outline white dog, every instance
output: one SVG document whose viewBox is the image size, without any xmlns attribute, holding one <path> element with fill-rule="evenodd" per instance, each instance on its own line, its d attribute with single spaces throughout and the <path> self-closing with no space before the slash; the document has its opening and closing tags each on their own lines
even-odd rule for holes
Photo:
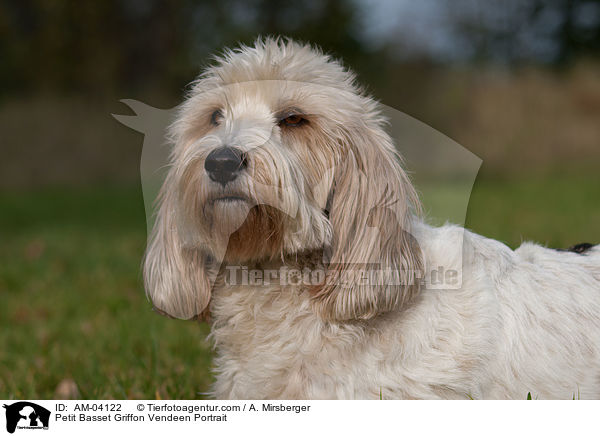
<svg viewBox="0 0 600 436">
<path fill-rule="evenodd" d="M 171 166 L 161 193 L 156 222 L 144 265 L 146 290 L 158 311 L 184 319 L 210 314 L 217 353 L 215 396 L 221 399 L 525 399 L 529 393 L 540 399 L 600 398 L 600 247 L 582 246 L 572 251 L 558 251 L 527 243 L 515 250 L 455 226 L 429 227 L 419 216 L 419 201 L 384 126 L 378 103 L 359 90 L 352 74 L 331 58 L 308 46 L 288 41 L 268 39 L 224 54 L 195 83 L 172 128 L 173 145 Z M 426 279 L 441 268 L 450 273 L 447 290 L 430 290 Z"/>
</svg>

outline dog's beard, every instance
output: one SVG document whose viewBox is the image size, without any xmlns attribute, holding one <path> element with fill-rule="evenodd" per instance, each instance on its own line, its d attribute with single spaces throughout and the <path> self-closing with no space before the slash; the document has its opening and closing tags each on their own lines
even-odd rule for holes
<svg viewBox="0 0 600 436">
<path fill-rule="evenodd" d="M 267 259 L 274 258 L 282 252 L 283 248 L 284 223 L 286 219 L 285 215 L 278 209 L 268 205 L 257 205 L 250 208 L 244 221 L 230 236 L 224 258 L 225 261 L 230 262 Z"/>
<path fill-rule="evenodd" d="M 251 211 L 255 207 L 254 202 L 246 197 L 239 194 L 233 194 L 206 201 L 198 213 L 201 221 L 199 224 L 207 229 L 206 230 L 221 238 L 227 238 L 243 226 Z"/>
<path fill-rule="evenodd" d="M 273 187 L 261 185 L 257 188 L 246 180 L 226 188 L 193 189 L 199 184 L 188 184 L 181 186 L 178 229 L 186 246 L 193 248 L 199 248 L 219 261 L 236 262 L 274 258 L 282 253 L 284 249 L 283 244 L 286 227 L 293 227 L 293 218 L 283 211 L 287 207 L 278 190 Z"/>
<path fill-rule="evenodd" d="M 230 262 L 235 261 L 258 260 L 272 257 L 281 252 L 284 228 L 285 215 L 277 206 L 273 206 L 277 197 L 272 189 L 269 195 L 264 195 L 268 200 L 262 200 L 254 191 L 253 196 L 234 192 L 205 202 L 201 212 L 202 224 L 214 238 L 218 238 L 214 246 L 219 247 L 223 255 L 223 260 Z M 268 201 L 272 204 L 264 204 Z"/>
<path fill-rule="evenodd" d="M 179 192 L 177 216 L 178 232 L 185 247 L 202 250 L 217 261 L 236 262 L 265 260 L 291 253 L 318 248 L 329 241 L 331 235 L 329 222 L 322 211 L 323 206 L 317 204 L 300 188 L 305 185 L 298 171 L 273 168 L 255 157 L 255 168 L 223 187 L 206 180 L 203 164 L 200 160 L 194 162 L 182 171 L 178 186 Z"/>
</svg>

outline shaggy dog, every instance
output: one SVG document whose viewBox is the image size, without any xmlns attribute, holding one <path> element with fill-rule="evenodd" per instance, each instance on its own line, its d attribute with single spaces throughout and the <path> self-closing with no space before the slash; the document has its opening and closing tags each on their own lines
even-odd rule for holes
<svg viewBox="0 0 600 436">
<path fill-rule="evenodd" d="M 146 253 L 144 269 L 146 291 L 158 311 L 177 318 L 211 317 L 213 339 L 217 351 L 214 396 L 223 399 L 523 399 L 530 393 L 543 399 L 600 398 L 600 247 L 584 246 L 572 251 L 557 251 L 526 242 L 517 250 L 449 224 L 437 229 L 426 224 L 419 214 L 419 200 L 384 125 L 378 104 L 357 87 L 353 75 L 336 61 L 309 46 L 276 39 L 267 39 L 227 52 L 198 78 L 171 129 L 173 145 L 170 168 L 161 192 L 153 234 Z M 444 285 L 432 289 L 432 277 L 442 270 Z"/>
</svg>

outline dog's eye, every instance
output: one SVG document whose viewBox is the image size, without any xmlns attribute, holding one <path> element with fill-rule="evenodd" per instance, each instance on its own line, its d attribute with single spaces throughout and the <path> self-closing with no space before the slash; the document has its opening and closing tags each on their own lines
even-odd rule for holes
<svg viewBox="0 0 600 436">
<path fill-rule="evenodd" d="M 211 114 L 210 123 L 215 126 L 217 126 L 220 124 L 221 120 L 223 117 L 222 111 L 219 109 L 217 109 Z"/>
<path fill-rule="evenodd" d="M 292 114 L 287 116 L 279 121 L 279 126 L 285 126 L 296 127 L 304 124 L 308 121 L 301 115 L 297 114 Z"/>
</svg>

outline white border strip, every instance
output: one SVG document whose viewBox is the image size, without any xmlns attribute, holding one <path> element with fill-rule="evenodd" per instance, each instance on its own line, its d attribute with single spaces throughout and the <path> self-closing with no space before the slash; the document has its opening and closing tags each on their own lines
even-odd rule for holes
<svg viewBox="0 0 600 436">
<path fill-rule="evenodd" d="M 20 419 L 14 435 L 71 435 L 142 434 L 147 435 L 221 433 L 219 434 L 266 435 L 296 434 L 335 435 L 360 435 L 413 434 L 457 435 L 558 434 L 565 435 L 597 428 L 596 415 L 599 404 L 594 401 L 453 401 L 446 402 L 406 401 L 167 401 L 142 400 L 113 401 L 30 401 L 50 411 L 49 427 L 44 431 L 38 419 L 38 432 L 29 428 L 30 419 Z M 6 434 L 7 414 L 12 412 L 7 409 L 0 414 L 1 434 Z M 18 400 L 6 400 L 1 402 L 9 407 Z"/>
</svg>

